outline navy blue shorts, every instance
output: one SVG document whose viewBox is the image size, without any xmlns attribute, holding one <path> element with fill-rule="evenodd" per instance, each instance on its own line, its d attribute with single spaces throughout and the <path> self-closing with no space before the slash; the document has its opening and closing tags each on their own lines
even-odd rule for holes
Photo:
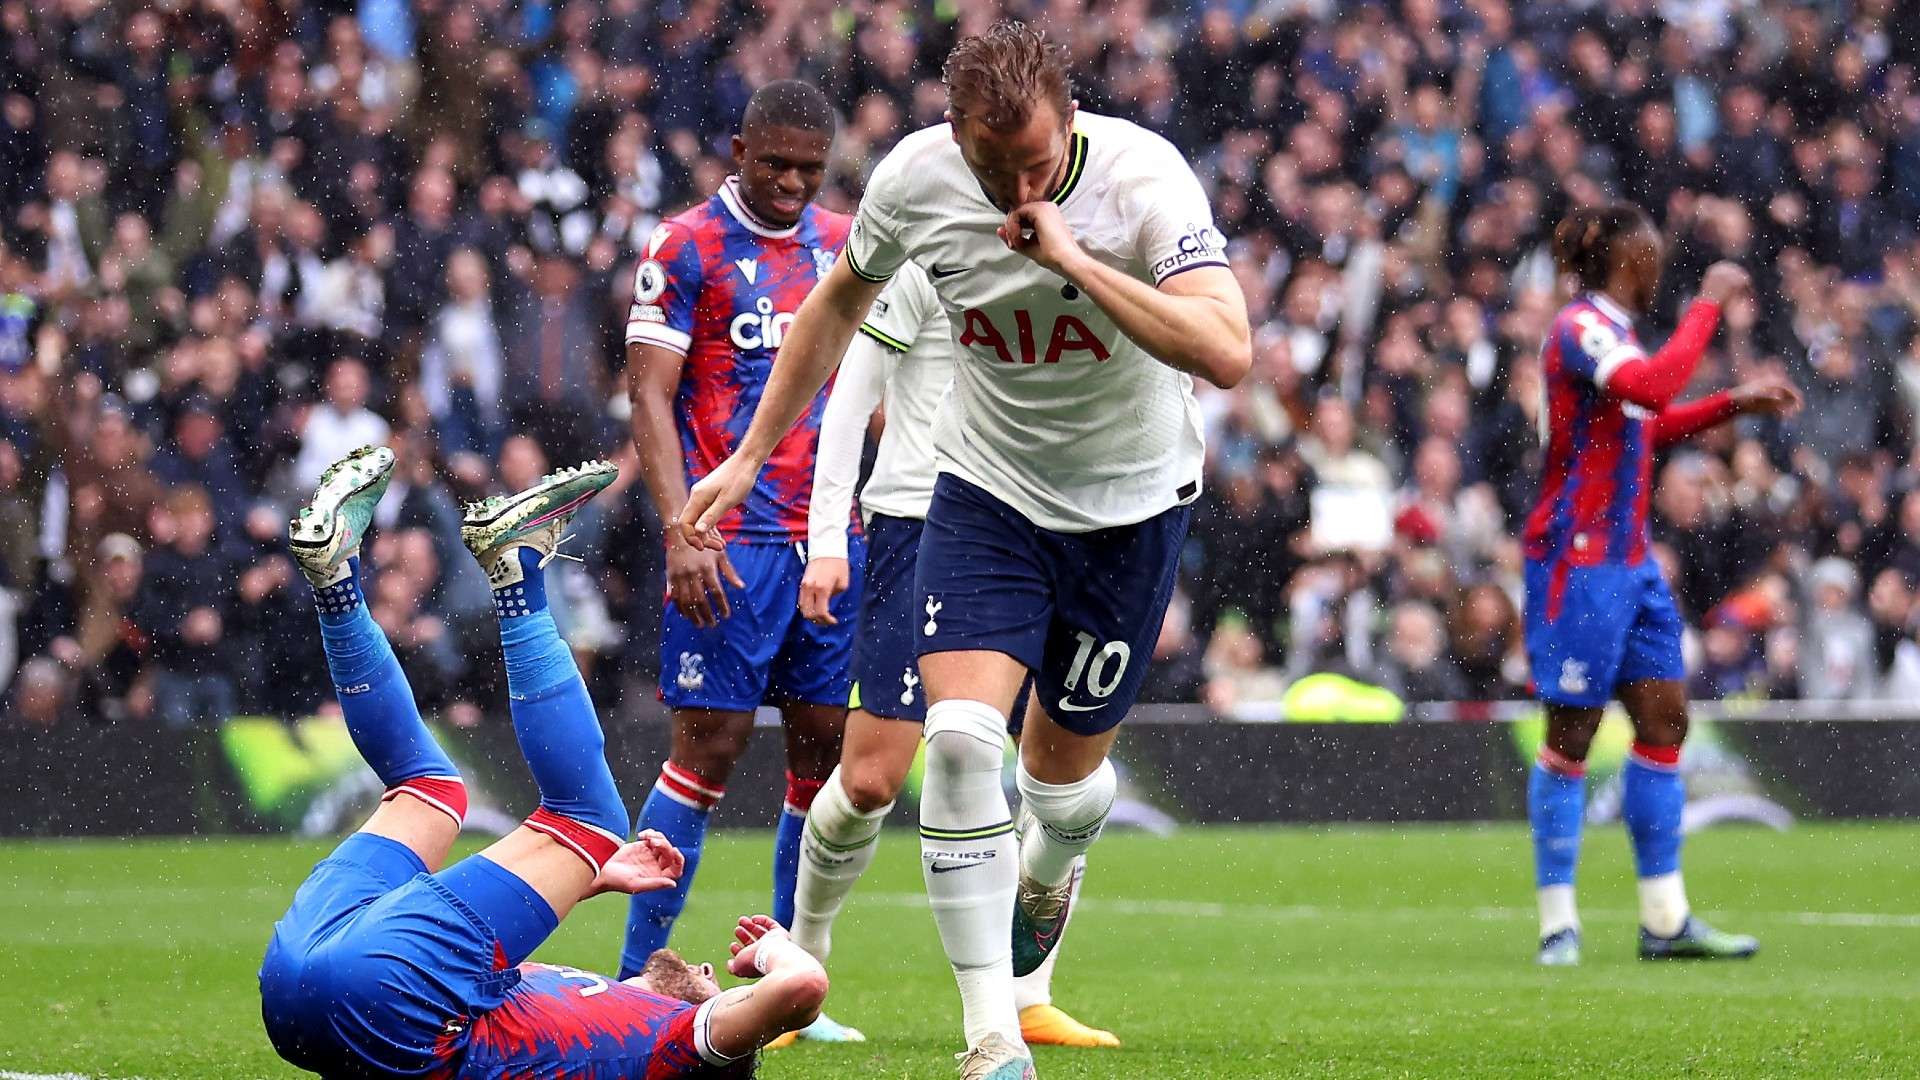
<svg viewBox="0 0 1920 1080">
<path fill-rule="evenodd" d="M 917 627 L 917 655 L 976 650 L 1004 652 L 1033 672 L 1033 689 L 1049 718 L 1078 735 L 1107 732 L 1122 720 L 1137 696 L 1172 592 L 1191 514 L 1190 506 L 1177 506 L 1139 523 L 1084 533 L 1063 533 L 1041 528 L 986 491 L 953 475 L 938 477 L 920 549 L 912 624 Z"/>
<path fill-rule="evenodd" d="M 1610 701 L 1619 685 L 1648 680 L 1680 680 L 1686 678 L 1682 648 L 1683 622 L 1667 584 L 1656 563 L 1649 557 L 1636 566 L 1605 564 L 1584 567 L 1530 560 L 1526 565 L 1525 640 L 1537 696 L 1546 703 L 1574 707 L 1602 707 Z"/>
<path fill-rule="evenodd" d="M 856 705 L 874 716 L 918 722 L 924 721 L 926 704 L 917 665 L 914 613 L 917 607 L 915 569 L 924 527 L 923 521 L 875 514 L 866 526 L 866 570 L 854 647 L 853 674 L 857 690 Z"/>
<path fill-rule="evenodd" d="M 411 848 L 388 838 L 362 833 L 350 837 L 315 867 L 276 926 L 259 973 L 264 1025 L 276 1050 L 293 1065 L 329 1076 L 415 1074 L 443 1064 L 459 1054 L 472 1019 L 499 1006 L 521 975 L 507 960 L 490 925 L 464 900 L 432 875 Z M 511 895 L 498 898 L 503 903 L 521 902 Z"/>
<path fill-rule="evenodd" d="M 849 536 L 850 588 L 835 599 L 831 609 L 840 624 L 820 627 L 801 617 L 797 605 L 806 564 L 801 549 L 792 544 L 738 543 L 728 545 L 727 554 L 746 587 L 725 586 L 732 614 L 709 629 L 699 629 L 670 601 L 662 617 L 660 687 L 662 700 L 673 707 L 749 712 L 765 702 L 846 705 L 852 686 L 853 632 L 861 600 L 866 548 L 864 538 Z"/>
</svg>

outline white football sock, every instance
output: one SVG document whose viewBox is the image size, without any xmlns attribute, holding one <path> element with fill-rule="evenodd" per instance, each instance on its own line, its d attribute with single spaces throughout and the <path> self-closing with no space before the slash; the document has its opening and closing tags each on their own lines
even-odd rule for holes
<svg viewBox="0 0 1920 1080">
<path fill-rule="evenodd" d="M 1100 834 L 1117 794 L 1117 778 L 1111 762 L 1103 760 L 1098 768 L 1087 777 L 1069 784 L 1045 784 L 1029 774 L 1022 762 L 1017 771 L 1017 785 L 1025 806 L 1037 820 L 1039 827 L 1028 830 L 1021 847 L 1021 873 L 1043 885 L 1054 886 L 1067 881 L 1076 859 L 1083 856 Z"/>
<path fill-rule="evenodd" d="M 1641 925 L 1656 936 L 1673 937 L 1679 933 L 1690 911 L 1680 872 L 1674 871 L 1666 874 L 1638 879 Z"/>
<path fill-rule="evenodd" d="M 1571 884 L 1541 886 L 1537 893 L 1540 922 L 1540 935 L 1542 939 L 1565 929 L 1578 929 L 1580 925 L 1575 902 L 1575 887 Z"/>
<path fill-rule="evenodd" d="M 1014 983 L 1015 1006 L 1021 1012 L 1033 1006 L 1052 1004 L 1051 979 L 1064 943 L 1064 935 L 1037 968 L 1026 976 L 1016 976 Z M 1070 881 L 1070 905 L 1077 905 L 1084 874 L 1085 860 L 1083 856 L 1075 862 Z M 1074 917 L 1070 912 L 1069 921 Z"/>
<path fill-rule="evenodd" d="M 972 1047 L 989 1033 L 998 1033 L 1017 1046 L 1023 1044 L 1013 997 L 1010 934 L 1019 870 L 1009 807 L 1001 783 L 1007 718 L 988 704 L 968 700 L 944 700 L 929 707 L 925 723 L 926 771 L 920 812 L 923 872 L 935 921 L 961 993 L 966 1041 Z"/>
<path fill-rule="evenodd" d="M 881 825 L 893 804 L 888 804 L 864 814 L 852 804 L 842 783 L 842 771 L 837 767 L 814 798 L 804 826 L 795 896 L 794 922 L 790 932 L 792 939 L 824 964 L 830 954 L 832 926 L 849 893 L 871 863 L 875 853 Z"/>
</svg>

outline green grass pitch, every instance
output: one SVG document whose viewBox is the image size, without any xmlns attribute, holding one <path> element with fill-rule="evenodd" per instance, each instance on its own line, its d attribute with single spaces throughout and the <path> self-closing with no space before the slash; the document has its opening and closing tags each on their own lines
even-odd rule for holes
<svg viewBox="0 0 1920 1080">
<path fill-rule="evenodd" d="M 1634 895 L 1625 842 L 1617 828 L 1592 831 L 1583 867 L 1587 962 L 1581 969 L 1544 971 L 1531 966 L 1533 921 L 1526 835 L 1521 827 L 1191 829 L 1169 840 L 1117 833 L 1101 841 L 1055 985 L 1059 1004 L 1122 1035 L 1121 1051 L 1039 1051 L 1043 1078 L 1365 1076 L 1920 1076 L 1920 826 L 1821 823 L 1780 834 L 1730 827 L 1690 840 L 1689 885 L 1701 911 L 1724 927 L 1761 935 L 1763 954 L 1745 965 L 1651 965 L 1633 959 Z M 268 929 L 324 845 L 270 840 L 0 843 L 0 1079 L 69 1073 L 89 1078 L 290 1076 L 259 1030 L 254 972 Z M 830 1011 L 874 1040 L 860 1047 L 802 1046 L 766 1056 L 764 1077 L 952 1077 L 958 1003 L 922 898 L 912 835 L 892 832 L 838 929 Z M 719 958 L 734 914 L 766 905 L 767 836 L 735 833 L 715 837 L 675 943 L 692 958 Z M 614 965 L 625 905 L 606 897 L 583 906 L 537 958 L 604 970 Z"/>
</svg>

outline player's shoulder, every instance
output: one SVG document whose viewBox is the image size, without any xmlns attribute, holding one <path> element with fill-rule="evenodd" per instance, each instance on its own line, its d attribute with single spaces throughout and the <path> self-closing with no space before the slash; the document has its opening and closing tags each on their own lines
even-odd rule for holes
<svg viewBox="0 0 1920 1080">
<path fill-rule="evenodd" d="M 1080 110 L 1075 115 L 1074 130 L 1086 138 L 1090 171 L 1117 177 L 1132 176 L 1161 177 L 1172 167 L 1191 173 L 1191 166 L 1182 152 L 1166 137 L 1127 119 Z"/>
<path fill-rule="evenodd" d="M 966 167 L 948 124 L 942 123 L 912 132 L 900 139 L 875 168 L 868 184 L 868 190 L 897 191 L 902 194 L 929 190 L 951 181 L 956 172 L 964 172 Z"/>
<path fill-rule="evenodd" d="M 698 252 L 703 246 L 719 242 L 722 224 L 716 217 L 713 200 L 708 199 L 661 221 L 651 233 L 645 246 L 645 253 L 648 258 L 667 259 Z"/>
<path fill-rule="evenodd" d="M 814 204 L 809 206 L 805 212 L 808 228 L 818 242 L 833 245 L 845 243 L 854 218 L 850 215 Z"/>
</svg>

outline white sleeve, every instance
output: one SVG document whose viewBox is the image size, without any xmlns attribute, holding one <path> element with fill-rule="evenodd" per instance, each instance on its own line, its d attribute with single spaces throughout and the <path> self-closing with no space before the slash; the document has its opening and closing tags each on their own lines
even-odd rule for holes
<svg viewBox="0 0 1920 1080">
<path fill-rule="evenodd" d="M 739 1059 L 725 1055 L 713 1047 L 710 1040 L 710 1028 L 712 1013 L 724 994 L 710 998 L 698 1007 L 692 1024 L 695 1049 L 703 1061 L 710 1065 L 722 1067 L 732 1064 Z"/>
<path fill-rule="evenodd" d="M 900 241 L 893 208 L 902 204 L 906 185 L 907 160 L 912 155 L 897 147 L 874 168 L 854 217 L 844 251 L 849 267 L 858 276 L 871 282 L 883 282 L 891 278 L 908 257 Z"/>
<path fill-rule="evenodd" d="M 1210 202 L 1187 162 L 1168 144 L 1164 145 L 1165 166 L 1157 170 L 1150 181 L 1137 188 L 1134 203 L 1138 250 L 1156 286 L 1178 273 L 1203 266 L 1227 266 L 1226 240 L 1214 224 Z"/>
<path fill-rule="evenodd" d="M 876 338 L 857 333 L 848 348 L 822 416 L 817 445 L 815 474 L 809 507 L 809 558 L 846 558 L 849 552 L 847 534 L 868 422 L 881 400 L 896 353 Z"/>
</svg>

